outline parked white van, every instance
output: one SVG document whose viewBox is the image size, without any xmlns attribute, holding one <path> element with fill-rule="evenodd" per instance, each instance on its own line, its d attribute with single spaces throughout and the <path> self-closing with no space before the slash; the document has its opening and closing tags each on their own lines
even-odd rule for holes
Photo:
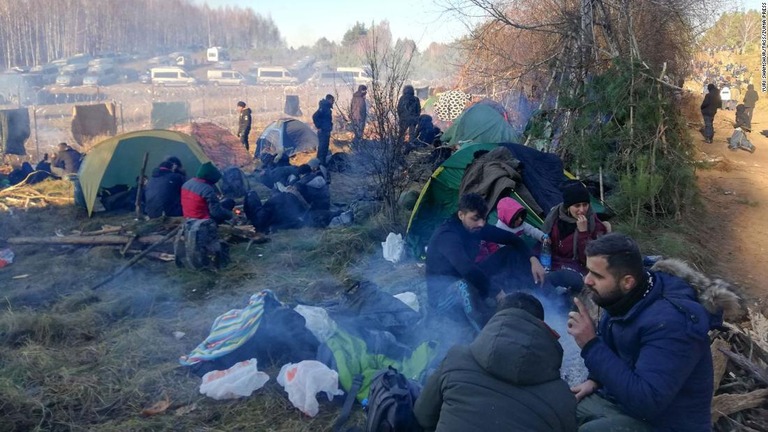
<svg viewBox="0 0 768 432">
<path fill-rule="evenodd" d="M 282 67 L 261 67 L 257 69 L 256 78 L 257 84 L 266 85 L 294 85 L 298 84 L 298 79 L 292 75 L 288 70 Z"/>
<path fill-rule="evenodd" d="M 247 80 L 240 72 L 233 70 L 207 70 L 207 78 L 208 82 L 216 86 L 223 85 L 245 85 Z"/>
<path fill-rule="evenodd" d="M 337 67 L 336 71 L 342 79 L 344 81 L 349 84 L 359 85 L 363 84 L 366 85 L 371 84 L 372 80 L 366 70 L 360 67 Z"/>
<path fill-rule="evenodd" d="M 177 67 L 159 67 L 150 69 L 150 79 L 152 84 L 162 86 L 175 86 L 194 85 L 197 81 L 182 69 Z"/>
</svg>

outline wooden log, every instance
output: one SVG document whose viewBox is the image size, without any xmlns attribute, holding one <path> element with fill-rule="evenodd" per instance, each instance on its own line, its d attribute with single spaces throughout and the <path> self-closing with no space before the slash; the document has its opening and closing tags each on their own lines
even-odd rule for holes
<svg viewBox="0 0 768 432">
<path fill-rule="evenodd" d="M 174 237 L 181 230 L 182 226 L 180 225 L 156 242 L 151 245 L 146 249 L 134 257 L 124 265 L 103 281 L 92 287 L 93 291 L 108 283 L 114 279 L 145 256 L 153 252 L 153 250 L 166 241 Z"/>
<path fill-rule="evenodd" d="M 724 340 L 718 338 L 711 344 L 711 352 L 713 360 L 714 382 L 713 392 L 718 390 L 727 366 L 728 358 L 721 350 L 730 351 L 730 344 Z"/>
<path fill-rule="evenodd" d="M 768 389 L 760 389 L 744 394 L 723 394 L 715 396 L 712 403 L 712 422 L 715 423 L 720 417 L 725 416 L 748 409 L 758 407 L 768 399 Z"/>
<path fill-rule="evenodd" d="M 116 233 L 121 231 L 125 228 L 121 226 L 104 226 L 102 229 L 94 231 L 82 232 L 78 234 L 81 236 L 97 236 L 107 234 L 111 234 Z"/>
<path fill-rule="evenodd" d="M 7 240 L 8 244 L 46 245 L 123 245 L 132 240 L 133 236 L 107 235 L 101 236 L 66 236 L 60 237 L 56 236 L 50 237 L 12 237 Z M 136 238 L 136 242 L 147 244 L 153 244 L 164 237 L 160 235 L 149 235 Z"/>
<path fill-rule="evenodd" d="M 746 357 L 740 354 L 732 352 L 733 351 L 718 349 L 723 353 L 732 361 L 751 376 L 764 385 L 768 385 L 768 371 L 756 365 Z"/>
</svg>

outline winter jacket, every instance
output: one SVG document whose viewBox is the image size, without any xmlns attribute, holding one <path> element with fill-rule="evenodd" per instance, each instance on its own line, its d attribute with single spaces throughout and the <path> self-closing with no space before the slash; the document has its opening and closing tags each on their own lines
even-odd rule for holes
<svg viewBox="0 0 768 432">
<path fill-rule="evenodd" d="M 722 102 L 719 91 L 716 88 L 709 91 L 705 97 L 701 105 L 701 112 L 703 116 L 714 117 L 716 114 L 718 109 L 722 106 Z"/>
<path fill-rule="evenodd" d="M 418 122 L 421 110 L 421 103 L 418 97 L 416 97 L 413 87 L 408 85 L 404 87 L 403 92 L 398 101 L 397 109 L 397 113 L 400 125 L 405 126 L 415 126 Z"/>
<path fill-rule="evenodd" d="M 247 136 L 249 135 L 251 129 L 252 117 L 252 112 L 250 108 L 244 108 L 239 115 L 239 123 L 237 136 L 240 137 L 244 135 Z"/>
<path fill-rule="evenodd" d="M 532 254 L 524 241 L 515 235 L 487 224 L 477 233 L 470 233 L 455 215 L 437 228 L 430 239 L 427 249 L 426 269 L 428 300 L 431 305 L 435 306 L 444 294 L 446 288 L 458 280 L 465 280 L 479 291 L 481 296 L 495 295 L 491 290 L 490 277 L 474 262 L 480 250 L 480 244 L 482 240 L 503 244 L 516 249 L 521 254 L 529 258 Z M 529 268 L 516 270 L 528 272 Z"/>
<path fill-rule="evenodd" d="M 214 188 L 209 182 L 202 178 L 194 177 L 183 184 L 181 191 L 181 202 L 183 215 L 185 218 L 202 219 L 212 219 L 218 223 L 232 218 L 232 212 L 226 209 L 221 206 Z"/>
<path fill-rule="evenodd" d="M 185 181 L 184 176 L 178 173 L 163 167 L 155 169 L 145 188 L 146 212 L 150 218 L 157 218 L 164 215 L 171 217 L 182 216 L 181 193 L 181 188 Z"/>
<path fill-rule="evenodd" d="M 587 231 L 581 232 L 575 227 L 576 223 L 563 221 L 565 211 L 560 204 L 552 209 L 546 218 L 542 231 L 549 234 L 552 244 L 552 258 L 554 270 L 566 268 L 585 274 L 586 258 L 585 249 L 588 242 L 607 233 L 607 229 L 590 207 L 587 217 L 589 222 Z M 561 232 L 562 225 L 570 223 L 574 224 L 573 231 L 567 234 Z"/>
<path fill-rule="evenodd" d="M 755 108 L 756 104 L 759 99 L 759 94 L 755 91 L 753 86 L 749 86 L 745 94 L 743 102 L 744 106 L 748 108 Z"/>
<path fill-rule="evenodd" d="M 365 97 L 361 91 L 356 91 L 353 95 L 351 102 L 350 114 L 352 122 L 356 124 L 364 125 L 366 121 L 367 117 L 367 113 L 366 102 Z"/>
<path fill-rule="evenodd" d="M 333 107 L 331 103 L 325 99 L 320 99 L 318 106 L 318 110 L 314 113 L 312 117 L 313 123 L 318 130 L 326 133 L 330 133 L 333 127 L 332 110 Z"/>
<path fill-rule="evenodd" d="M 68 174 L 77 173 L 79 169 L 81 162 L 82 158 L 82 154 L 76 150 L 68 146 L 66 150 L 62 150 L 58 152 L 54 166 L 62 169 Z"/>
<path fill-rule="evenodd" d="M 554 334 L 544 323 L 525 311 L 518 309 L 506 309 L 494 315 L 475 340 L 468 346 L 456 346 L 449 351 L 439 369 L 430 377 L 415 404 L 414 413 L 418 421 L 427 431 L 436 430 L 442 432 L 546 431 L 576 431 L 576 401 L 568 386 L 559 376 L 563 351 Z"/>
<path fill-rule="evenodd" d="M 679 270 L 662 261 L 655 266 L 649 277 L 646 295 L 623 316 L 612 316 L 605 312 L 598 326 L 598 337 L 587 343 L 581 353 L 592 379 L 600 383 L 602 395 L 617 402 L 628 414 L 652 425 L 657 431 L 711 431 L 710 407 L 713 391 L 713 369 L 708 332 L 722 323 L 722 308 L 738 298 L 732 292 L 718 292 L 719 288 L 714 284 L 707 288 L 707 292 L 698 293 L 683 279 L 665 272 L 654 270 Z M 685 272 L 694 272 L 686 266 Z"/>
<path fill-rule="evenodd" d="M 310 206 L 310 210 L 330 210 L 330 192 L 329 187 L 323 176 L 319 173 L 308 174 L 304 176 L 296 182 L 296 187 L 297 189 L 304 199 Z"/>
</svg>

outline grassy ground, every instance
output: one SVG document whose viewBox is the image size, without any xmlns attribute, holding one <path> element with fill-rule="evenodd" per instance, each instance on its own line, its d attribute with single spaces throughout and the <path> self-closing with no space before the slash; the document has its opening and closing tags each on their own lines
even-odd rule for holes
<svg viewBox="0 0 768 432">
<path fill-rule="evenodd" d="M 310 419 L 294 408 L 274 379 L 249 399 L 226 402 L 211 401 L 198 393 L 200 379 L 179 368 L 178 357 L 191 351 L 206 336 L 215 317 L 231 309 L 243 307 L 251 295 L 269 287 L 285 302 L 327 300 L 337 296 L 346 278 L 368 278 L 395 292 L 424 288 L 422 269 L 413 263 L 395 267 L 381 259 L 378 244 L 388 233 L 375 218 L 348 228 L 322 230 L 308 229 L 274 233 L 269 243 L 247 247 L 245 243 L 231 246 L 232 264 L 222 271 L 196 272 L 177 268 L 172 264 L 143 260 L 103 288 L 90 289 L 125 262 L 114 247 L 27 246 L 13 245 L 16 261 L 0 271 L 3 307 L 0 318 L 0 430 L 97 430 L 102 431 L 197 430 L 315 431 L 328 429 L 338 413 L 337 405 L 321 400 L 320 415 Z M 79 230 L 97 230 L 103 225 L 136 225 L 130 215 L 88 217 L 71 206 L 49 206 L 45 208 L 19 209 L 0 215 L 1 248 L 7 238 L 17 236 L 47 236 Z M 337 174 L 333 181 L 334 202 L 347 202 L 360 193 L 360 184 Z M 64 181 L 49 181 L 34 187 L 46 194 L 71 194 L 71 185 Z M 170 408 L 162 415 L 142 417 L 140 411 L 164 399 L 171 400 Z M 280 365 L 266 371 L 275 379 Z M 174 332 L 184 332 L 184 336 L 176 339 Z M 360 412 L 351 422 L 363 420 Z"/>
</svg>

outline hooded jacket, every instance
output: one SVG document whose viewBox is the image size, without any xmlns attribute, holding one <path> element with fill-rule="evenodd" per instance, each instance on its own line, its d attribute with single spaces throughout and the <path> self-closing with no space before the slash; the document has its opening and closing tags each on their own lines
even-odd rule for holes
<svg viewBox="0 0 768 432">
<path fill-rule="evenodd" d="M 659 262 L 652 268 L 645 296 L 622 316 L 603 315 L 598 327 L 598 336 L 583 347 L 582 354 L 591 378 L 600 383 L 603 396 L 614 400 L 630 415 L 648 423 L 660 431 L 711 431 L 711 403 L 713 391 L 713 370 L 708 331 L 721 325 L 723 315 L 732 317 L 739 312 L 738 297 L 720 280 L 711 281 L 679 260 L 665 260 Z"/>
<path fill-rule="evenodd" d="M 366 121 L 367 115 L 366 101 L 362 91 L 359 90 L 354 93 L 351 101 L 350 116 L 353 122 L 359 124 L 364 125 Z"/>
<path fill-rule="evenodd" d="M 151 218 L 157 218 L 164 215 L 171 217 L 182 216 L 181 193 L 181 188 L 185 181 L 184 176 L 167 168 L 162 166 L 155 169 L 145 189 L 146 209 L 147 215 Z"/>
<path fill-rule="evenodd" d="M 398 101 L 397 110 L 398 117 L 400 125 L 408 126 L 412 125 L 415 126 L 418 122 L 421 110 L 421 103 L 418 97 L 415 96 L 415 92 L 413 87 L 407 84 L 403 89 L 402 94 Z"/>
<path fill-rule="evenodd" d="M 312 119 L 315 126 L 319 131 L 327 133 L 331 132 L 333 127 L 332 112 L 333 107 L 332 103 L 325 99 L 321 99 L 318 104 L 318 110 L 313 114 Z"/>
<path fill-rule="evenodd" d="M 238 136 L 244 136 L 242 135 L 248 136 L 250 132 L 251 128 L 252 118 L 252 113 L 251 109 L 246 107 L 241 111 L 239 115 L 238 130 Z"/>
<path fill-rule="evenodd" d="M 205 162 L 198 170 L 195 177 L 182 184 L 181 197 L 182 210 L 184 218 L 197 219 L 212 219 L 218 223 L 222 222 L 233 217 L 232 212 L 222 207 L 219 200 L 213 185 L 221 179 L 221 172 L 210 162 Z"/>
<path fill-rule="evenodd" d="M 717 110 L 722 106 L 722 101 L 720 97 L 720 91 L 716 88 L 712 88 L 714 89 L 709 90 L 702 103 L 700 108 L 703 116 L 715 117 Z"/>
<path fill-rule="evenodd" d="M 494 315 L 470 346 L 456 346 L 449 351 L 438 370 L 430 376 L 414 408 L 415 417 L 427 431 L 436 430 L 442 432 L 547 431 L 576 431 L 576 401 L 568 386 L 559 376 L 563 351 L 555 336 L 545 324 L 527 312 L 519 309 L 506 309 Z"/>
</svg>

